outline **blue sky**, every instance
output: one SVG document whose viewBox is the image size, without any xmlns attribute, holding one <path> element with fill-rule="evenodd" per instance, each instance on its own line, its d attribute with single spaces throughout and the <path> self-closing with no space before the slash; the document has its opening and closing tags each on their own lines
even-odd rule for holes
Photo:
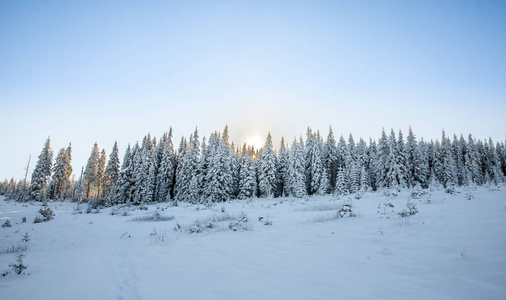
<svg viewBox="0 0 506 300">
<path fill-rule="evenodd" d="M 471 133 L 478 138 L 504 141 L 506 132 L 506 2 L 501 1 L 88 1 L 1 1 L 0 6 L 0 120 L 0 178 L 21 178 L 29 155 L 33 166 L 47 136 L 51 135 L 54 152 L 72 142 L 76 174 L 85 163 L 95 141 L 109 154 L 116 139 L 122 153 L 128 143 L 134 143 L 148 133 L 159 136 L 172 125 L 177 143 L 182 135 L 188 136 L 197 125 L 202 137 L 229 124 L 231 139 L 237 143 L 264 138 L 270 130 L 277 145 L 282 135 L 291 142 L 294 135 L 304 134 L 307 126 L 321 130 L 325 137 L 331 124 L 336 135 L 378 139 L 382 128 L 407 131 L 410 124 L 419 138 L 437 139 L 443 128 L 450 134 Z"/>
</svg>

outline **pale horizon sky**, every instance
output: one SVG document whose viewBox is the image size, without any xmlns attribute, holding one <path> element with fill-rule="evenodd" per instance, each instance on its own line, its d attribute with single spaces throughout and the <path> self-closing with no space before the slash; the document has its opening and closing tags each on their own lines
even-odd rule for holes
<svg viewBox="0 0 506 300">
<path fill-rule="evenodd" d="M 238 144 L 253 139 L 264 141 L 269 130 L 277 148 L 282 135 L 290 144 L 294 136 L 305 136 L 307 125 L 326 137 L 331 124 L 337 138 L 352 133 L 355 139 L 378 139 L 383 126 L 386 131 L 402 129 L 405 137 L 410 124 L 418 139 L 439 139 L 443 128 L 449 136 L 471 133 L 480 140 L 506 141 L 506 1 L 141 1 L 2 1 L 0 5 L 0 141 L 0 179 L 23 179 L 28 156 L 32 155 L 29 177 L 46 139 L 50 134 L 54 153 L 72 142 L 74 171 L 78 176 L 95 142 L 109 155 L 115 140 L 119 144 L 121 161 L 127 145 L 140 141 L 148 132 L 159 138 L 172 125 L 175 147 L 183 135 L 187 137 L 198 127 L 200 138 L 229 125 L 231 140 Z"/>
</svg>

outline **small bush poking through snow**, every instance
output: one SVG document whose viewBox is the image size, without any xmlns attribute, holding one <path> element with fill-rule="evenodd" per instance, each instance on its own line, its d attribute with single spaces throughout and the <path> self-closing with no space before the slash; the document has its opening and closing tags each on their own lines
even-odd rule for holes
<svg viewBox="0 0 506 300">
<path fill-rule="evenodd" d="M 446 188 L 445 189 L 445 193 L 450 194 L 454 194 L 456 193 L 455 186 L 452 184 L 448 184 Z"/>
<path fill-rule="evenodd" d="M 207 220 L 207 222 L 221 222 L 235 220 L 238 218 L 236 217 L 225 213 L 220 215 L 214 215 L 213 217 L 204 220 L 204 224 Z"/>
<path fill-rule="evenodd" d="M 88 202 L 88 206 L 86 212 L 87 213 L 99 213 L 100 211 L 100 209 L 105 208 L 107 204 L 106 203 L 105 199 L 97 198 L 93 198 Z"/>
<path fill-rule="evenodd" d="M 123 233 L 120 237 L 121 239 L 126 238 L 131 238 L 131 235 L 127 232 Z"/>
<path fill-rule="evenodd" d="M 408 217 L 416 214 L 418 211 L 415 204 L 411 202 L 408 201 L 406 204 L 406 209 L 405 209 L 401 212 L 398 214 L 402 217 Z"/>
<path fill-rule="evenodd" d="M 394 209 L 394 206 L 391 201 L 387 201 L 382 204 L 379 204 L 378 207 L 378 211 L 377 211 L 380 215 L 381 218 L 389 218 L 391 214 L 395 213 L 394 212 L 393 207 Z"/>
<path fill-rule="evenodd" d="M 300 209 L 297 210 L 299 211 L 330 211 L 339 209 L 339 204 L 337 203 L 322 203 L 320 204 L 308 205 Z"/>
<path fill-rule="evenodd" d="M 26 243 L 30 240 L 28 232 L 27 231 L 23 237 L 22 236 L 22 241 Z"/>
<path fill-rule="evenodd" d="M 468 249 L 463 249 L 460 254 L 462 258 L 468 258 L 470 253 L 469 253 Z"/>
<path fill-rule="evenodd" d="M 94 213 L 92 214 L 96 214 L 100 213 L 100 209 L 96 208 L 98 209 L 93 209 L 90 207 L 88 207 L 86 211 L 87 214 Z"/>
<path fill-rule="evenodd" d="M 224 213 L 201 219 L 195 220 L 192 224 L 185 226 L 178 223 L 174 226 L 174 231 L 187 233 L 191 234 L 196 233 L 201 233 L 211 231 L 222 231 L 231 230 L 235 231 L 242 230 L 250 230 L 250 226 L 247 225 L 248 219 L 247 217 L 242 211 L 241 214 L 237 216 L 231 215 Z M 227 229 L 222 223 L 226 221 L 231 221 Z"/>
<path fill-rule="evenodd" d="M 353 213 L 352 208 L 352 204 L 348 202 L 344 204 L 343 205 L 339 210 L 339 216 L 342 218 L 353 217 L 357 216 Z"/>
<path fill-rule="evenodd" d="M 160 211 L 156 211 L 150 215 L 146 216 L 137 217 L 132 219 L 131 221 L 146 222 L 156 222 L 169 221 L 174 219 L 174 216 L 170 215 L 171 216 L 163 216 L 158 212 Z"/>
<path fill-rule="evenodd" d="M 339 214 L 338 212 L 336 213 L 321 215 L 320 215 L 308 221 L 308 223 L 312 223 L 325 222 L 339 219 Z"/>
<path fill-rule="evenodd" d="M 263 225 L 268 226 L 268 225 L 272 225 L 272 221 L 268 218 L 270 217 L 268 217 L 264 219 L 265 218 L 261 216 L 261 217 L 258 218 L 259 223 L 260 222 L 263 222 Z"/>
<path fill-rule="evenodd" d="M 24 275 L 24 270 L 28 268 L 27 267 L 23 262 L 23 257 L 26 255 L 23 253 L 18 253 L 17 255 L 17 259 L 15 263 L 10 263 L 9 266 L 15 273 L 19 275 L 23 273 Z"/>
<path fill-rule="evenodd" d="M 42 208 L 38 211 L 41 216 L 36 216 L 33 223 L 40 223 L 50 221 L 52 218 L 53 220 L 53 211 L 48 207 L 44 207 L 46 208 Z"/>
<path fill-rule="evenodd" d="M 241 230 L 239 231 L 249 230 L 249 226 L 247 226 L 248 220 L 248 219 L 245 213 L 243 212 L 241 212 L 241 213 L 236 221 L 231 222 L 229 225 L 229 229 L 236 231 Z"/>
<path fill-rule="evenodd" d="M 421 199 L 419 198 L 425 194 L 425 193 L 422 188 L 420 184 L 421 183 L 417 183 L 413 188 L 411 191 L 410 197 L 413 199 Z"/>
<path fill-rule="evenodd" d="M 29 248 L 28 244 L 19 244 L 17 245 L 12 245 L 9 247 L 0 249 L 0 254 L 7 254 L 23 252 L 27 252 L 29 249 Z"/>
<path fill-rule="evenodd" d="M 159 232 L 155 229 L 153 229 L 153 230 L 150 234 L 150 238 L 152 243 L 161 242 L 165 241 L 167 239 L 167 235 L 165 231 L 163 232 Z"/>
<path fill-rule="evenodd" d="M 127 206 L 123 205 L 121 206 L 116 206 L 111 209 L 110 214 L 111 215 L 126 216 L 130 216 L 130 210 L 132 210 L 134 209 Z"/>
<path fill-rule="evenodd" d="M 196 233 L 202 233 L 211 229 L 215 228 L 215 227 L 214 223 L 210 222 L 203 222 L 200 220 L 195 220 L 193 224 L 192 224 L 187 228 L 187 232 L 191 234 Z M 173 229 L 176 230 L 180 230 L 183 228 L 178 224 L 175 225 L 177 226 Z"/>
<path fill-rule="evenodd" d="M 11 224 L 9 219 L 8 219 L 2 224 L 2 228 L 12 227 L 11 226 Z"/>
<path fill-rule="evenodd" d="M 26 223 L 27 219 L 26 220 L 26 216 L 22 218 L 22 223 Z"/>
<path fill-rule="evenodd" d="M 476 189 L 476 187 L 470 186 L 466 188 L 465 197 L 466 200 L 472 200 L 474 197 L 474 192 Z"/>
<path fill-rule="evenodd" d="M 195 233 L 201 233 L 205 231 L 207 226 L 204 226 L 199 220 L 195 220 L 193 224 L 189 226 L 188 231 L 188 233 L 192 234 Z M 207 225 L 211 224 L 213 223 L 210 223 Z M 213 226 L 209 227 L 212 228 Z"/>
</svg>

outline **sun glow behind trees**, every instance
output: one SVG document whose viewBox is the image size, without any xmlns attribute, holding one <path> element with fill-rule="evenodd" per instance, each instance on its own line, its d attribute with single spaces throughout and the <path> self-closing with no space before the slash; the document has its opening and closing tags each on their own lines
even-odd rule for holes
<svg viewBox="0 0 506 300">
<path fill-rule="evenodd" d="M 261 138 L 261 137 L 257 135 L 253 135 L 253 136 L 248 137 L 245 142 L 247 146 L 253 146 L 255 150 L 259 150 L 260 149 L 264 146 L 265 142 L 265 138 Z"/>
</svg>

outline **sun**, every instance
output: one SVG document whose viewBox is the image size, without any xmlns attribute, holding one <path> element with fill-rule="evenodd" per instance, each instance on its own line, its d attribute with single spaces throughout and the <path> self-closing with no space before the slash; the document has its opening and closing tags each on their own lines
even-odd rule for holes
<svg viewBox="0 0 506 300">
<path fill-rule="evenodd" d="M 257 150 L 261 149 L 264 145 L 264 141 L 263 140 L 260 136 L 256 135 L 254 136 L 252 136 L 246 139 L 246 143 L 248 146 L 252 146 Z"/>
</svg>

